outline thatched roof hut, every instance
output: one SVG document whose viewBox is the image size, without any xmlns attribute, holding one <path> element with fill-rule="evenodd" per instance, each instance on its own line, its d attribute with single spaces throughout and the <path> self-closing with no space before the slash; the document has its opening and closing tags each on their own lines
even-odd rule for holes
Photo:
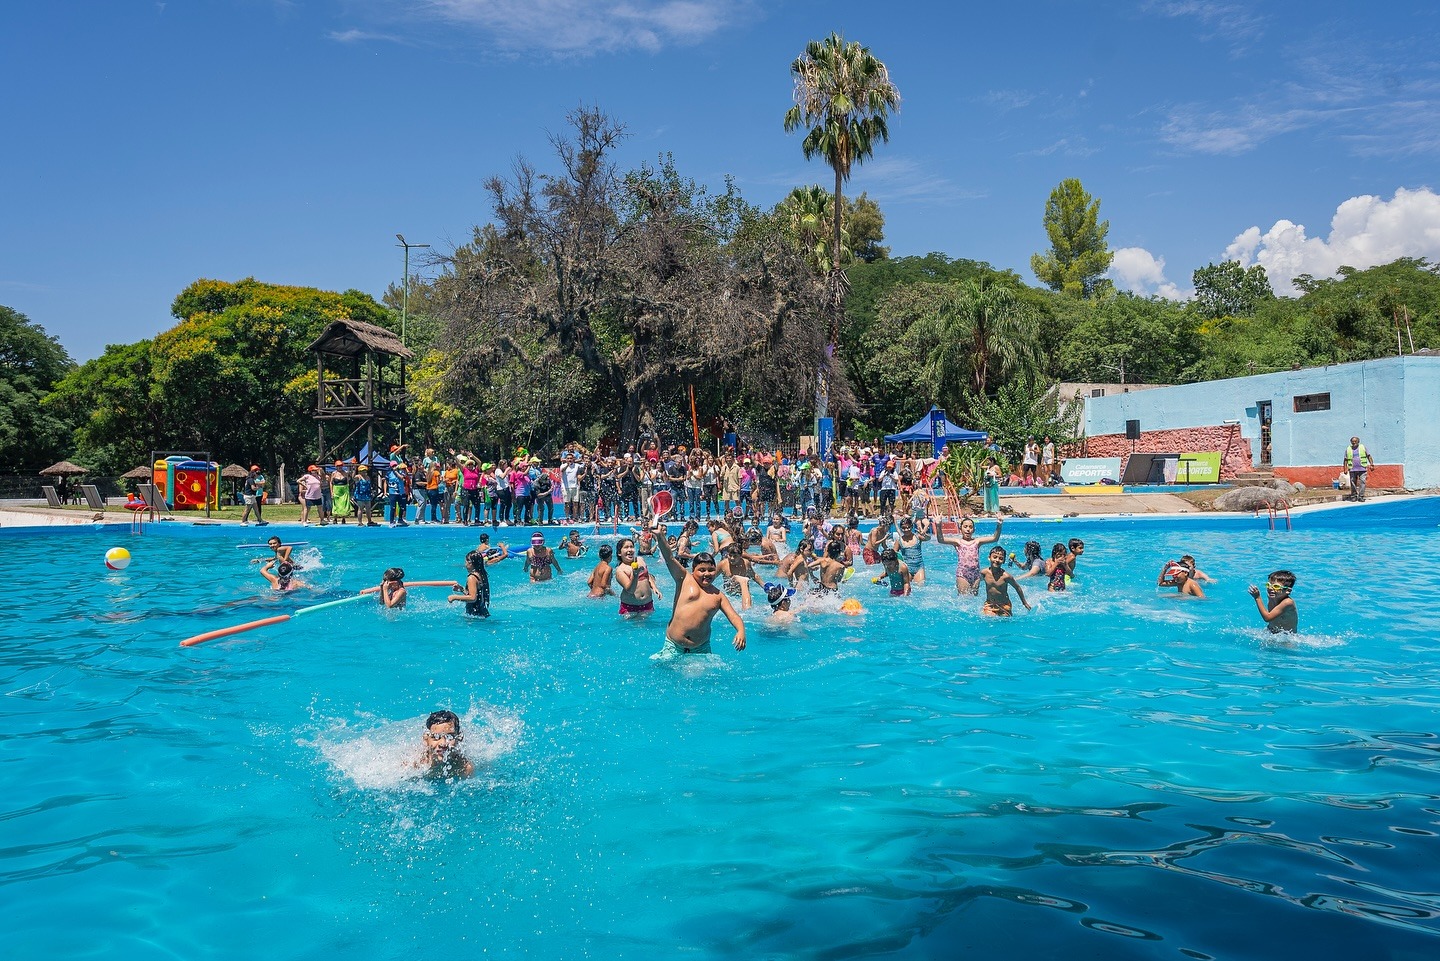
<svg viewBox="0 0 1440 961">
<path fill-rule="evenodd" d="M 308 349 L 321 354 L 339 357 L 358 357 L 367 353 L 373 353 L 397 357 L 407 360 L 414 359 L 414 354 L 401 341 L 398 335 L 386 329 L 370 323 L 348 319 L 330 322 Z"/>
</svg>

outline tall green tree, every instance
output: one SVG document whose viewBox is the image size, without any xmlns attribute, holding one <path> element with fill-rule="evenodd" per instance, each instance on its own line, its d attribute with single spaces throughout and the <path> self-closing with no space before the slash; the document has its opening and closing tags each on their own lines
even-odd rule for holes
<svg viewBox="0 0 1440 961">
<path fill-rule="evenodd" d="M 888 114 L 899 109 L 901 95 L 889 76 L 887 66 L 857 41 L 848 43 L 836 32 L 821 40 L 811 41 L 791 65 L 794 104 L 785 114 L 784 127 L 788 133 L 805 127 L 802 149 L 806 158 L 821 157 L 835 172 L 835 198 L 843 198 L 843 184 L 850 179 L 852 168 L 872 156 L 876 142 L 889 142 Z M 842 217 L 836 217 L 832 234 L 832 263 L 842 264 Z"/>
<path fill-rule="evenodd" d="M 45 405 L 44 401 L 55 385 L 75 364 L 56 339 L 22 313 L 0 305 L 0 471 L 11 473 L 30 473 L 46 466 L 68 453 L 72 440 L 72 424 L 52 406 Z"/>
<path fill-rule="evenodd" d="M 1192 279 L 1195 289 L 1194 308 L 1203 318 L 1214 319 L 1227 316 L 1236 317 L 1252 317 L 1261 305 L 1275 297 L 1263 267 L 1258 264 L 1243 269 L 1237 261 L 1230 260 L 1217 264 L 1211 263 L 1192 272 Z"/>
<path fill-rule="evenodd" d="M 1037 278 L 1052 289 L 1072 296 L 1090 298 L 1107 292 L 1114 286 L 1103 277 L 1114 258 L 1107 245 L 1109 222 L 1099 220 L 1100 202 L 1085 191 L 1080 180 L 1072 178 L 1063 181 L 1051 192 L 1045 208 L 1044 227 L 1051 244 L 1048 250 L 1031 256 L 1031 267 Z"/>
</svg>

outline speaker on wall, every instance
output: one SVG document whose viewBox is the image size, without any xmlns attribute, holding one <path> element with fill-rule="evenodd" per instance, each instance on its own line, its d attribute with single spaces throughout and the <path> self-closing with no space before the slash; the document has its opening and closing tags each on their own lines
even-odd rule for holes
<svg viewBox="0 0 1440 961">
<path fill-rule="evenodd" d="M 1130 419 L 1126 421 L 1126 437 L 1130 440 L 1138 440 L 1140 437 L 1140 423 L 1138 419 Z"/>
</svg>

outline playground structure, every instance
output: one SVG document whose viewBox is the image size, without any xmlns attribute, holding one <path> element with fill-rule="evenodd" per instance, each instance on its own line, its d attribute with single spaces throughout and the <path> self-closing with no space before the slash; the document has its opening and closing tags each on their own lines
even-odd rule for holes
<svg viewBox="0 0 1440 961">
<path fill-rule="evenodd" d="M 221 470 L 219 464 L 211 461 L 208 452 L 152 452 L 152 473 L 155 489 L 168 510 L 204 510 L 208 517 L 211 510 L 218 509 L 221 484 Z"/>
</svg>

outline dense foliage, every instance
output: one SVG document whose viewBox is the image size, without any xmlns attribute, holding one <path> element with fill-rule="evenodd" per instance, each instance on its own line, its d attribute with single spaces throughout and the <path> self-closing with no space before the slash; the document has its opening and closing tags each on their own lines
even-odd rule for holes
<svg viewBox="0 0 1440 961">
<path fill-rule="evenodd" d="M 316 454 L 316 428 L 313 416 L 316 394 L 315 356 L 307 349 L 328 322 L 344 317 L 392 327 L 391 312 L 357 290 L 339 294 L 309 288 L 271 285 L 248 279 L 233 283 L 200 279 L 176 296 L 171 313 L 180 322 L 152 339 L 129 345 L 110 345 L 102 356 L 69 372 L 47 399 L 47 406 L 75 424 L 75 455 L 101 472 L 122 472 L 147 461 L 151 450 L 209 451 L 216 460 L 304 466 Z"/>
<path fill-rule="evenodd" d="M 57 340 L 24 315 L 8 307 L 0 306 L 0 473 L 33 473 L 69 454 L 70 428 L 64 418 L 42 403 L 55 384 L 75 365 Z"/>
</svg>

